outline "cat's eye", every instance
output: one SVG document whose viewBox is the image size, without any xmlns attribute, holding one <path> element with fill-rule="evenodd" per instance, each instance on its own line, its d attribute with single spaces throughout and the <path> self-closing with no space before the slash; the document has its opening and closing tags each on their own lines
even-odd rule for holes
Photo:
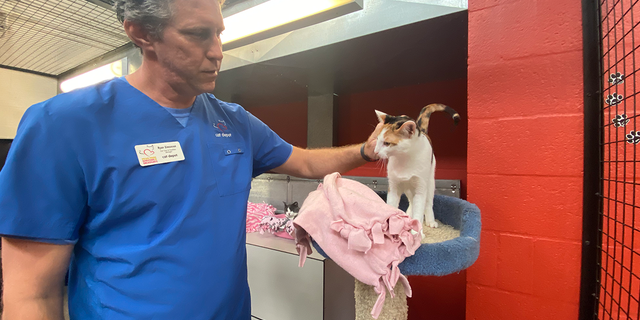
<svg viewBox="0 0 640 320">
<path fill-rule="evenodd" d="M 388 142 L 383 142 L 383 145 L 385 146 L 389 146 L 392 144 Z"/>
</svg>

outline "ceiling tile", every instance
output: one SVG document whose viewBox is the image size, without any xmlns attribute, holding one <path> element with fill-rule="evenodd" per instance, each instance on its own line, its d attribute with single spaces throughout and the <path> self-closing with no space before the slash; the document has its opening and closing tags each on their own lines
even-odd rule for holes
<svg viewBox="0 0 640 320">
<path fill-rule="evenodd" d="M 85 0 L 5 0 L 0 3 L 0 65 L 18 68 L 54 75 L 58 75 L 79 65 L 102 55 L 128 43 L 129 41 L 113 11 Z M 107 4 L 111 0 L 99 0 Z"/>
</svg>

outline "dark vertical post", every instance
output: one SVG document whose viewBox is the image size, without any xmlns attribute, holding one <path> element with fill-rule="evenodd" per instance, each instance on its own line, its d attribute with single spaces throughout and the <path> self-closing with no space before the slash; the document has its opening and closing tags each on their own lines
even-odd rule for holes
<svg viewBox="0 0 640 320">
<path fill-rule="evenodd" d="M 601 154 L 600 149 L 601 131 L 600 116 L 602 100 L 601 59 L 600 5 L 598 0 L 582 0 L 583 22 L 584 104 L 584 169 L 583 192 L 583 230 L 580 305 L 579 320 L 594 319 L 596 308 L 596 299 L 599 293 L 598 277 L 600 257 L 600 253 L 598 249 L 599 229 L 601 217 L 599 213 L 601 204 L 599 196 L 600 188 L 600 170 Z"/>
<path fill-rule="evenodd" d="M 308 112 L 307 147 L 312 148 L 333 147 L 336 141 L 335 106 L 335 101 L 333 75 L 329 73 L 319 70 L 312 70 L 310 73 L 308 89 Z"/>
</svg>

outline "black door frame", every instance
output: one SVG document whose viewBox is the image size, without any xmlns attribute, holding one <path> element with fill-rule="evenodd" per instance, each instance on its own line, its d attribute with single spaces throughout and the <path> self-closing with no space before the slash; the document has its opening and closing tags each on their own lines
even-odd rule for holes
<svg viewBox="0 0 640 320">
<path fill-rule="evenodd" d="M 601 129 L 602 83 L 602 66 L 600 2 L 596 0 L 582 0 L 583 46 L 584 115 L 584 165 L 583 192 L 583 226 L 582 257 L 579 320 L 591 320 L 597 317 L 597 298 L 599 294 L 600 269 L 601 253 L 598 247 L 601 240 L 601 232 L 602 218 L 600 214 L 602 205 L 600 194 L 601 188 L 602 153 L 600 147 L 603 138 Z"/>
</svg>

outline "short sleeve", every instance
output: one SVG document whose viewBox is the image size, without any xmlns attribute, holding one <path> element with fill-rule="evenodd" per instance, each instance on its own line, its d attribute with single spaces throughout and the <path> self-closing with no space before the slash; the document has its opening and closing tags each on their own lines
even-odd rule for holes
<svg viewBox="0 0 640 320">
<path fill-rule="evenodd" d="M 266 125 L 251 113 L 247 112 L 250 126 L 253 156 L 253 175 L 254 177 L 280 166 L 288 160 L 293 150 L 293 146 L 285 141 Z"/>
<path fill-rule="evenodd" d="M 5 165 L 0 173 L 0 235 L 24 238 L 59 244 L 75 243 L 79 237 L 78 232 L 86 210 L 87 196 L 83 173 L 73 148 L 74 142 L 65 132 L 67 126 L 61 117 L 52 117 L 46 102 L 30 107 L 24 115 L 18 127 L 18 131 L 9 151 Z"/>
</svg>

